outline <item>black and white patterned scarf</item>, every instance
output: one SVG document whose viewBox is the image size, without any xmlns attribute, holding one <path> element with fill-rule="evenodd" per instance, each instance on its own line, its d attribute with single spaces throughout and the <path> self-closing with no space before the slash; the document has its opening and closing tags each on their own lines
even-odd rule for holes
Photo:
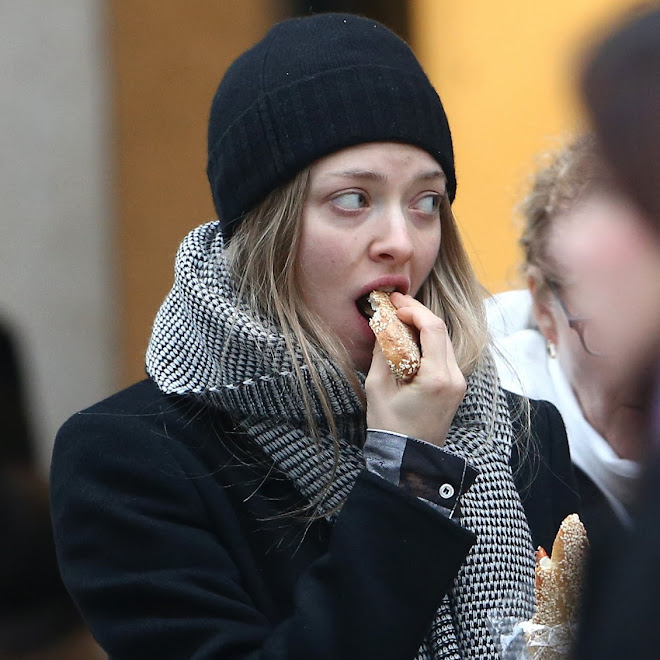
<svg viewBox="0 0 660 660">
<path fill-rule="evenodd" d="M 276 468 L 284 472 L 306 498 L 317 503 L 317 513 L 330 516 L 342 504 L 364 464 L 361 449 L 365 436 L 365 415 L 357 396 L 335 365 L 329 362 L 318 366 L 324 387 L 328 392 L 341 439 L 338 449 L 328 435 L 319 442 L 305 435 L 301 389 L 293 370 L 293 359 L 303 364 L 301 355 L 290 355 L 276 326 L 237 308 L 235 285 L 226 267 L 219 222 L 199 226 L 185 238 L 177 254 L 174 286 L 157 314 L 147 354 L 147 371 L 165 393 L 203 393 L 232 416 L 238 426 L 270 457 Z M 487 625 L 487 613 L 496 610 L 518 619 L 530 619 L 534 605 L 534 555 L 531 536 L 509 464 L 512 441 L 512 429 L 508 407 L 493 367 L 488 365 L 469 376 L 467 392 L 450 429 L 445 449 L 465 458 L 481 472 L 470 490 L 461 498 L 461 524 L 476 533 L 478 539 L 465 560 L 417 656 L 418 660 L 452 659 L 497 660 L 498 654 Z M 323 417 L 319 403 L 314 411 L 322 425 Z M 330 480 L 338 453 L 337 470 Z"/>
</svg>

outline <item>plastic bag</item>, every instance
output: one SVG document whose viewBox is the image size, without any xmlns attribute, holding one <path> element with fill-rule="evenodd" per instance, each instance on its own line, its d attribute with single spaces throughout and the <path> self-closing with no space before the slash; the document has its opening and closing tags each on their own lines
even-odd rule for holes
<svg viewBox="0 0 660 660">
<path fill-rule="evenodd" d="M 517 620 L 500 612 L 495 611 L 488 614 L 488 625 L 502 660 L 568 660 L 575 640 L 576 626 L 567 624 L 549 626 L 536 624 L 529 621 L 523 621 Z"/>
</svg>

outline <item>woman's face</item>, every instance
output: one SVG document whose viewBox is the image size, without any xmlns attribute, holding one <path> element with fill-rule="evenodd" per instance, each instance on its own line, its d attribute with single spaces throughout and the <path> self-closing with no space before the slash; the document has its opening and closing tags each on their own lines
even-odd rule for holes
<svg viewBox="0 0 660 660">
<path fill-rule="evenodd" d="M 657 344 L 659 286 L 660 271 L 645 254 L 656 249 L 641 234 L 642 224 L 630 204 L 615 194 L 594 193 L 569 212 L 555 219 L 553 228 L 548 238 L 547 254 L 562 285 L 558 291 L 569 315 L 587 319 L 584 327 L 587 346 L 602 356 L 591 356 L 584 348 L 577 332 L 569 327 L 565 314 L 557 300 L 548 292 L 546 296 L 546 309 L 551 318 L 546 320 L 546 336 L 555 343 L 562 368 L 577 391 L 581 383 L 597 381 L 600 387 L 612 393 L 625 389 L 633 400 L 638 397 L 631 376 L 631 366 L 652 350 L 649 340 Z M 603 263 L 589 265 L 589 260 Z"/>
<path fill-rule="evenodd" d="M 594 315 L 601 319 L 603 340 L 608 346 L 609 362 L 621 381 L 629 388 L 646 387 L 647 370 L 654 367 L 660 355 L 660 236 L 651 230 L 651 224 L 632 203 L 623 198 L 602 195 L 583 208 L 580 224 L 568 224 L 563 233 L 564 255 L 575 265 L 574 275 L 589 302 Z"/>
<path fill-rule="evenodd" d="M 395 290 L 415 296 L 434 265 L 441 241 L 440 202 L 445 193 L 446 179 L 439 164 L 425 151 L 410 145 L 394 143 L 369 143 L 348 148 L 322 158 L 311 167 L 310 183 L 302 220 L 302 233 L 296 272 L 298 287 L 307 306 L 319 316 L 341 341 L 358 369 L 368 371 L 372 357 L 374 336 L 359 306 L 359 300 L 374 289 Z"/>
</svg>

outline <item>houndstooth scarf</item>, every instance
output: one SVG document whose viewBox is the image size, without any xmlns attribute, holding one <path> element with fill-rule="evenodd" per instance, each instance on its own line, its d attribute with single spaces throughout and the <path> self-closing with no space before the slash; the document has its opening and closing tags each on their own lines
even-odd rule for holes
<svg viewBox="0 0 660 660">
<path fill-rule="evenodd" d="M 338 450 L 328 434 L 318 442 L 305 435 L 301 387 L 293 371 L 293 359 L 303 364 L 301 354 L 291 356 L 277 327 L 263 319 L 256 319 L 237 306 L 234 282 L 227 270 L 218 222 L 199 226 L 185 238 L 177 254 L 174 286 L 158 312 L 147 354 L 147 370 L 164 393 L 206 393 L 216 405 L 229 412 L 236 423 L 271 459 L 275 467 L 284 472 L 306 498 L 317 503 L 317 512 L 328 517 L 342 504 L 364 464 L 361 449 L 365 436 L 365 415 L 358 398 L 334 363 L 318 365 L 323 386 L 327 389 L 341 439 Z M 455 579 L 417 656 L 417 660 L 497 659 L 498 655 L 485 618 L 493 609 L 519 619 L 529 619 L 533 611 L 534 555 L 530 533 L 509 465 L 513 433 L 507 404 L 490 364 L 469 376 L 466 395 L 455 417 L 444 449 L 466 458 L 481 472 L 469 491 L 461 498 L 461 524 L 477 534 L 477 540 Z M 314 411 L 322 425 L 323 415 L 317 400 Z M 331 476 L 337 450 L 339 455 L 336 473 Z"/>
</svg>

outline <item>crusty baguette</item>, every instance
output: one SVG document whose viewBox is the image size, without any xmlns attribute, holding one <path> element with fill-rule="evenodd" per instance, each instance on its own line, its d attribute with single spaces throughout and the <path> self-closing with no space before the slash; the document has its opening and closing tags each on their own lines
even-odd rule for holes
<svg viewBox="0 0 660 660">
<path fill-rule="evenodd" d="M 553 543 L 551 557 L 548 557 L 544 549 L 540 547 L 537 553 L 536 584 L 537 609 L 532 621 L 537 624 L 546 625 L 572 624 L 577 622 L 582 594 L 582 585 L 589 545 L 585 529 L 577 514 L 571 514 L 564 519 Z"/>
<path fill-rule="evenodd" d="M 414 377 L 419 369 L 421 356 L 419 347 L 414 337 L 412 330 L 397 317 L 395 308 L 386 292 L 373 290 L 369 296 L 369 301 L 374 311 L 369 323 L 373 331 L 393 374 L 398 380 L 409 381 Z"/>
<path fill-rule="evenodd" d="M 543 548 L 539 546 L 536 557 L 535 588 L 537 605 L 535 613 L 531 621 L 533 625 L 526 635 L 529 655 L 532 660 L 567 660 L 570 656 L 575 626 L 578 620 L 580 603 L 582 598 L 583 579 L 589 545 L 585 529 L 577 514 L 571 514 L 564 519 L 553 543 L 551 558 Z"/>
</svg>

